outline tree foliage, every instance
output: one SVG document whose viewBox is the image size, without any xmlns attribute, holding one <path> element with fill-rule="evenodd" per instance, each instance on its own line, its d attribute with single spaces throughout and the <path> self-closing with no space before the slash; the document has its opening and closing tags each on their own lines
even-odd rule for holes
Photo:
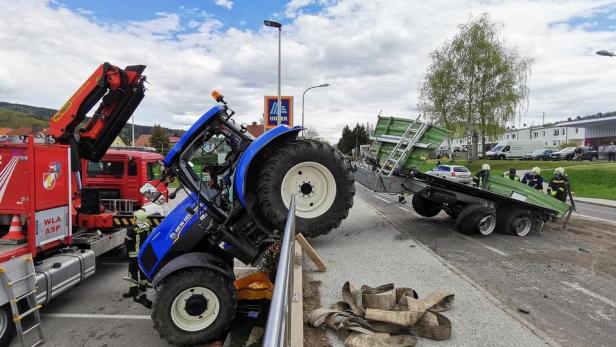
<svg viewBox="0 0 616 347">
<path fill-rule="evenodd" d="M 152 129 L 151 134 L 149 141 L 149 145 L 164 155 L 170 150 L 170 144 L 169 139 L 164 129 L 159 125 L 155 124 Z"/>
<path fill-rule="evenodd" d="M 369 135 L 366 128 L 363 124 L 356 123 L 356 124 L 352 131 L 348 125 L 343 128 L 342 135 L 336 147 L 342 152 L 346 154 L 351 154 L 352 150 L 360 145 L 368 144 L 369 140 Z"/>
<path fill-rule="evenodd" d="M 485 137 L 501 134 L 507 123 L 511 122 L 526 109 L 528 95 L 527 78 L 530 73 L 531 59 L 520 56 L 514 49 L 506 47 L 500 37 L 498 28 L 486 14 L 467 23 L 459 26 L 459 33 L 450 41 L 445 42 L 440 48 L 431 53 L 432 62 L 419 86 L 419 108 L 430 120 L 453 131 L 459 136 L 473 136 L 473 155 L 475 158 L 479 134 L 485 147 Z"/>
<path fill-rule="evenodd" d="M 316 129 L 312 127 L 308 127 L 303 131 L 301 136 L 306 139 L 321 140 L 320 136 Z"/>
</svg>

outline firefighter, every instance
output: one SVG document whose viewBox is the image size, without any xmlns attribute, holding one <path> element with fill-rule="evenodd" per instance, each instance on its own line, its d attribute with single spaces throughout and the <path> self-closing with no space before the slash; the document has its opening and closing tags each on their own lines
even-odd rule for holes
<svg viewBox="0 0 616 347">
<path fill-rule="evenodd" d="M 559 167 L 554 170 L 554 174 L 549 183 L 547 192 L 550 195 L 561 201 L 566 202 L 568 193 L 569 185 L 569 179 L 565 172 L 564 168 Z"/>
<path fill-rule="evenodd" d="M 140 292 L 145 292 L 148 283 L 146 278 L 139 268 L 138 263 L 138 255 L 141 244 L 146 238 L 150 230 L 150 227 L 147 220 L 147 214 L 143 208 L 134 212 L 134 215 L 136 222 L 134 226 L 128 229 L 125 239 L 125 245 L 128 253 L 129 291 L 123 294 L 123 298 L 131 298 L 149 308 L 151 307 L 151 302 L 147 299 L 146 294 L 139 295 Z"/>
<path fill-rule="evenodd" d="M 504 177 L 507 178 L 508 178 L 514 181 L 520 181 L 520 177 L 517 174 L 517 172 L 515 168 L 510 168 L 509 171 L 504 173 Z"/>
<path fill-rule="evenodd" d="M 521 182 L 528 185 L 529 186 L 538 190 L 543 190 L 543 185 L 544 181 L 542 176 L 540 175 L 541 171 L 539 167 L 533 167 L 530 171 L 525 174 Z"/>
<path fill-rule="evenodd" d="M 481 170 L 478 171 L 473 178 L 473 182 L 474 182 L 476 186 L 482 188 L 489 175 L 490 171 L 490 165 L 486 163 L 484 165 L 483 163 Z"/>
</svg>

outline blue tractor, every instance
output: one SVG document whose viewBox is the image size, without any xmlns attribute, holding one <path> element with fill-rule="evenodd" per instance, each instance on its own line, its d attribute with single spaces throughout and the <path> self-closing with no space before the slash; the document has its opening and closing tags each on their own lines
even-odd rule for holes
<svg viewBox="0 0 616 347">
<path fill-rule="evenodd" d="M 165 157 L 163 181 L 177 180 L 187 195 L 151 233 L 141 247 L 138 260 L 140 268 L 150 281 L 156 292 L 152 313 L 155 328 L 162 338 L 175 345 L 193 345 L 218 339 L 228 330 L 236 311 L 236 294 L 233 267 L 235 257 L 245 264 L 257 264 L 271 244 L 279 240 L 285 223 L 291 196 L 296 196 L 296 231 L 310 237 L 322 235 L 339 226 L 353 204 L 354 184 L 350 168 L 338 151 L 328 144 L 317 141 L 298 138 L 301 127 L 277 126 L 255 139 L 232 120 L 233 112 L 219 93 L 213 92 L 213 96 L 219 104 L 208 111 L 187 131 Z M 140 190 L 154 202 L 160 194 L 153 186 L 147 184 Z"/>
</svg>

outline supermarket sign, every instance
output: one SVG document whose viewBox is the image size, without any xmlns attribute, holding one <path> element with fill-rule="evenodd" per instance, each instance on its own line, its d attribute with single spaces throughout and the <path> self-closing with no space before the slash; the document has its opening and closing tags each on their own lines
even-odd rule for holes
<svg viewBox="0 0 616 347">
<path fill-rule="evenodd" d="M 278 111 L 279 107 L 278 102 L 278 96 L 265 96 L 264 101 L 264 107 L 265 129 L 271 129 L 277 126 L 278 122 Z M 293 126 L 293 96 L 281 96 L 281 123 L 289 126 Z"/>
</svg>

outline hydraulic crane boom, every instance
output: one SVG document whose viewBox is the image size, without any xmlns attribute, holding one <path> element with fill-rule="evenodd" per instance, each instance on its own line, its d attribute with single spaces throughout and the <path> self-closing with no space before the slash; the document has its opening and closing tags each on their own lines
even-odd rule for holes
<svg viewBox="0 0 616 347">
<path fill-rule="evenodd" d="M 94 72 L 73 95 L 50 119 L 50 134 L 58 142 L 71 145 L 74 160 L 81 158 L 96 161 L 100 160 L 144 97 L 145 88 L 144 83 L 146 79 L 142 74 L 146 65 L 128 66 L 123 70 L 106 62 L 97 68 Z M 79 134 L 75 134 L 77 128 L 85 119 L 86 115 L 102 97 L 102 102 L 89 121 L 78 130 Z"/>
</svg>

